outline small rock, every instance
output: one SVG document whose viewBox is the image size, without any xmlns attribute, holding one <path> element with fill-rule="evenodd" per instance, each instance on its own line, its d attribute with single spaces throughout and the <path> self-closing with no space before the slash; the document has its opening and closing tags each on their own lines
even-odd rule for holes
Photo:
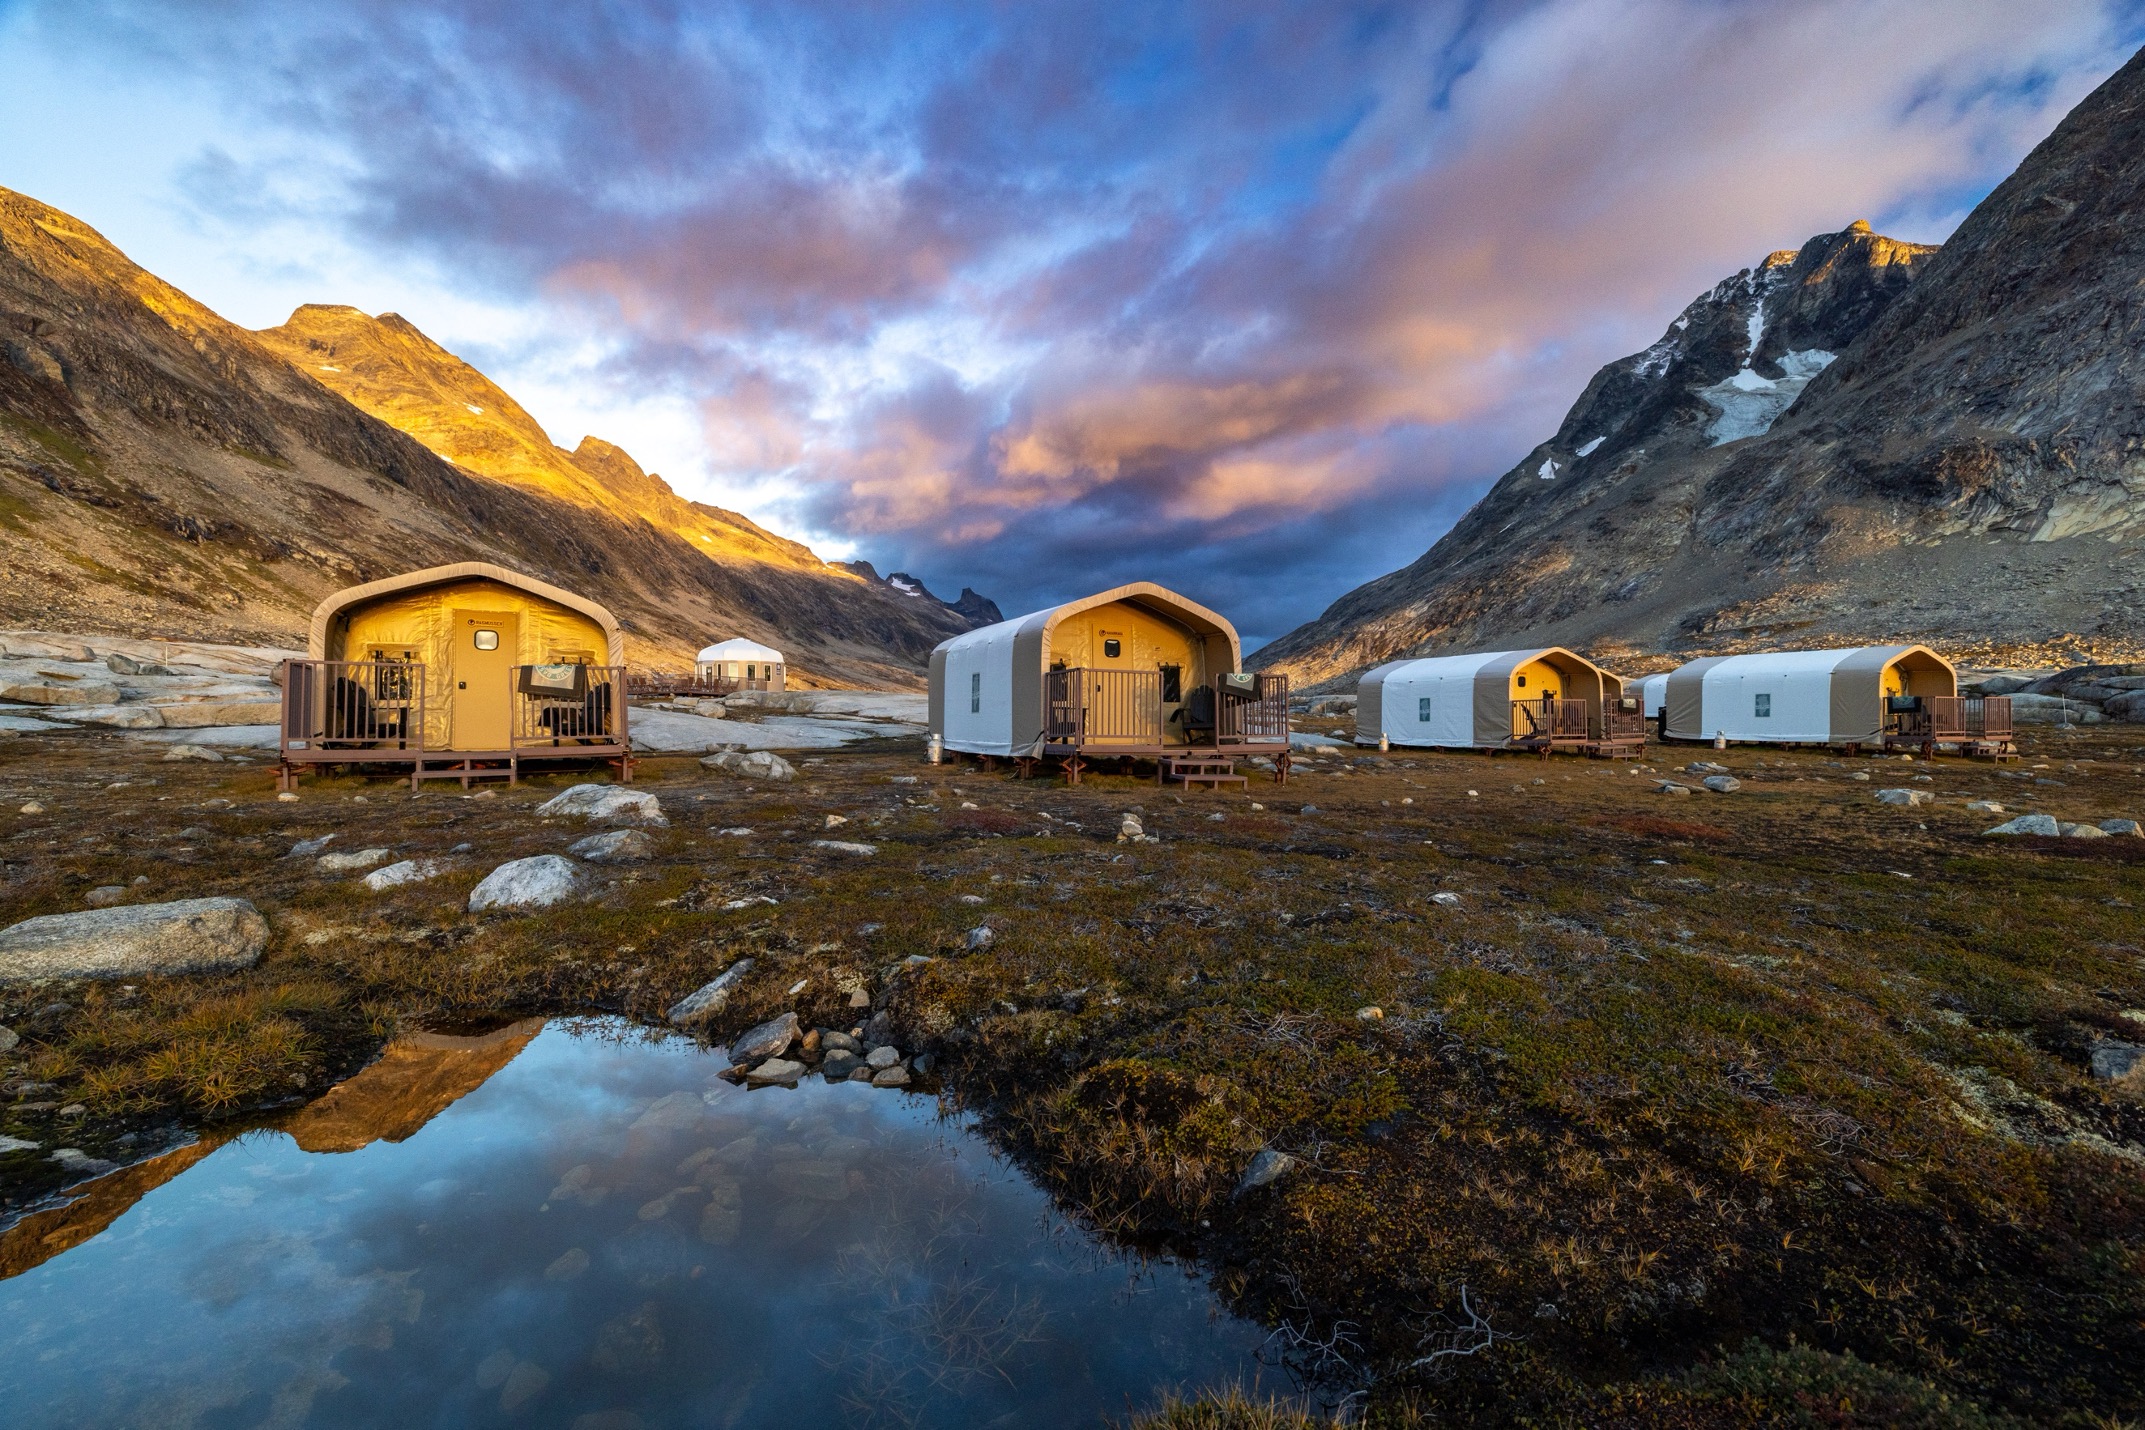
<svg viewBox="0 0 2145 1430">
<path fill-rule="evenodd" d="M 910 775 L 906 776 L 895 776 L 889 777 L 889 783 L 909 785 L 914 785 L 920 782 L 917 776 Z"/>
<path fill-rule="evenodd" d="M 2104 833 L 2115 836 L 2127 836 L 2134 837 L 2145 836 L 2145 829 L 2138 821 L 2130 819 L 2108 819 L 2100 822 L 2099 827 Z"/>
<path fill-rule="evenodd" d="M 131 890 L 125 885 L 108 885 L 92 888 L 85 897 L 85 903 L 94 908 L 108 907 L 123 901 Z"/>
<path fill-rule="evenodd" d="M 749 838 L 754 836 L 755 831 L 747 826 L 723 828 L 715 831 L 719 836 Z"/>
<path fill-rule="evenodd" d="M 1879 802 L 1887 805 L 1911 807 L 1926 805 L 1934 802 L 1935 796 L 1929 791 L 1900 788 L 1879 789 L 1875 794 Z"/>
<path fill-rule="evenodd" d="M 86 1115 L 87 1111 L 86 1105 L 79 1103 L 71 1103 L 59 1108 L 59 1116 L 67 1118 L 78 1118 Z"/>
<path fill-rule="evenodd" d="M 10 1051 L 19 1044 L 20 1038 L 14 1030 L 0 1025 L 0 1054 Z"/>
<path fill-rule="evenodd" d="M 576 817 L 613 822 L 635 822 L 659 826 L 668 825 L 654 794 L 615 785 L 589 783 L 573 786 L 539 806 L 535 812 L 540 816 Z"/>
<path fill-rule="evenodd" d="M 1742 788 L 1741 781 L 1730 775 L 1721 774 L 1708 776 L 1702 782 L 1707 790 L 1717 793 L 1730 793 L 1738 791 Z"/>
<path fill-rule="evenodd" d="M 827 814 L 825 818 L 825 828 L 834 828 L 844 825 L 849 822 L 846 817 L 836 814 Z"/>
<path fill-rule="evenodd" d="M 786 1012 L 744 1032 L 730 1044 L 729 1053 L 734 1063 L 755 1063 L 779 1056 L 788 1050 L 799 1034 L 799 1021 L 795 1012 Z"/>
<path fill-rule="evenodd" d="M 2005 806 L 1999 802 L 1987 800 L 1969 801 L 1964 807 L 1968 812 L 1986 815 L 1998 815 L 2005 812 Z"/>
<path fill-rule="evenodd" d="M 2029 814 L 2016 817 L 2002 824 L 1983 831 L 1984 836 L 2021 835 L 2056 837 L 2061 832 L 2057 821 L 2051 816 L 2043 814 Z"/>
<path fill-rule="evenodd" d="M 117 1169 L 117 1163 L 93 1157 L 78 1148 L 63 1147 L 49 1154 L 47 1160 L 60 1164 L 64 1171 L 70 1175 L 87 1177 L 100 1176 Z"/>
<path fill-rule="evenodd" d="M 797 770 L 783 758 L 768 751 L 722 751 L 703 758 L 700 762 L 706 768 L 723 771 L 747 779 L 787 782 L 795 778 Z"/>
<path fill-rule="evenodd" d="M 0 1155 L 23 1151 L 33 1151 L 41 1147 L 41 1143 L 4 1135 L 0 1135 Z"/>
<path fill-rule="evenodd" d="M 469 895 L 468 908 L 470 912 L 500 909 L 551 907 L 575 897 L 582 885 L 581 866 L 559 855 L 540 855 L 504 863 L 479 882 Z"/>
<path fill-rule="evenodd" d="M 957 902 L 966 905 L 974 906 L 983 904 L 987 901 L 981 896 L 973 894 L 962 894 L 957 897 Z"/>
<path fill-rule="evenodd" d="M 881 1045 L 871 1049 L 865 1059 L 866 1063 L 876 1071 L 894 1066 L 901 1061 L 899 1050 L 890 1045 Z"/>
<path fill-rule="evenodd" d="M 1116 843 L 1131 843 L 1144 842 L 1145 836 L 1141 820 L 1135 815 L 1128 813 L 1122 817 Z"/>
<path fill-rule="evenodd" d="M 40 802 L 33 800 L 23 804 L 19 808 L 20 813 L 28 815 L 37 815 L 45 812 L 45 807 Z"/>
<path fill-rule="evenodd" d="M 1449 891 L 1442 891 L 1431 895 L 1431 901 L 1442 906 L 1451 907 L 1458 907 L 1461 902 L 1461 897 L 1456 893 Z"/>
<path fill-rule="evenodd" d="M 2115 1040 L 2105 1040 L 2095 1045 L 2091 1053 L 2091 1070 L 2094 1077 L 2104 1080 L 2120 1081 L 2134 1078 L 2145 1083 L 2145 1072 L 2141 1072 L 2141 1067 L 2145 1067 L 2145 1045 Z"/>
<path fill-rule="evenodd" d="M 872 844 L 848 841 L 819 839 L 812 841 L 812 847 L 853 856 L 875 856 L 878 852 L 878 847 Z"/>
<path fill-rule="evenodd" d="M 911 1080 L 908 1070 L 903 1066 L 895 1065 L 874 1073 L 871 1078 L 872 1085 L 876 1087 L 898 1087 L 907 1086 Z"/>
<path fill-rule="evenodd" d="M 829 1052 L 840 1051 L 851 1053 L 861 1057 L 865 1050 L 861 1042 L 850 1034 L 838 1030 L 820 1029 L 821 1047 Z"/>
<path fill-rule="evenodd" d="M 279 802 L 299 802 L 300 796 L 294 792 L 284 791 L 278 793 L 276 797 Z"/>
<path fill-rule="evenodd" d="M 1657 787 L 1657 792 L 1668 795 L 1688 797 L 1693 792 L 1690 787 L 1671 781 L 1661 781 Z"/>
<path fill-rule="evenodd" d="M 180 743 L 169 747 L 163 755 L 162 760 L 167 762 L 180 761 L 223 762 L 226 756 L 211 747 L 190 743 Z"/>
<path fill-rule="evenodd" d="M 335 833 L 323 835 L 297 841 L 288 852 L 286 857 L 297 858 L 316 856 L 338 837 Z"/>
<path fill-rule="evenodd" d="M 1686 766 L 1686 772 L 1699 775 L 1720 774 L 1730 773 L 1729 768 L 1716 762 L 1706 761 L 1695 761 Z"/>
<path fill-rule="evenodd" d="M 1268 1185 L 1291 1171 L 1296 1164 L 1296 1159 L 1285 1153 L 1267 1147 L 1255 1156 L 1235 1189 L 1237 1195 Z"/>
<path fill-rule="evenodd" d="M 573 1279 L 586 1272 L 591 1264 L 591 1258 L 585 1249 L 576 1246 L 556 1258 L 543 1272 L 544 1279 L 552 1281 L 564 1281 Z"/>
<path fill-rule="evenodd" d="M 364 877 L 361 882 L 368 891 L 377 892 L 393 887 L 427 881 L 451 870 L 454 866 L 451 860 L 436 858 L 426 858 L 401 861 L 376 870 Z"/>
<path fill-rule="evenodd" d="M 965 938 L 965 948 L 972 953 L 990 947 L 995 940 L 995 931 L 986 925 L 971 929 Z"/>
<path fill-rule="evenodd" d="M 825 1053 L 821 1063 L 821 1070 L 827 1082 L 838 1082 L 846 1080 L 860 1067 L 865 1066 L 864 1061 L 853 1052 L 845 1050 L 833 1050 Z"/>
<path fill-rule="evenodd" d="M 702 1023 L 724 1009 L 732 990 L 754 966 L 754 959 L 744 958 L 737 961 L 715 978 L 671 1007 L 666 1016 L 673 1025 L 683 1028 Z"/>
<path fill-rule="evenodd" d="M 651 857 L 654 851 L 653 841 L 639 829 L 622 829 L 589 836 L 569 846 L 568 854 L 586 860 L 603 863 L 622 863 L 637 862 Z"/>
<path fill-rule="evenodd" d="M 220 897 L 151 904 L 139 904 L 37 917 L 0 930 L 0 983 L 48 978 L 109 978 L 143 974 L 166 974 L 249 967 L 257 961 L 269 938 L 268 922 L 247 899 Z"/>
<path fill-rule="evenodd" d="M 1306 815 L 1315 814 L 1320 812 L 1319 807 L 1311 804 L 1306 804 L 1301 807 L 1299 812 Z M 1470 795 L 1474 792 L 1470 790 Z"/>
<path fill-rule="evenodd" d="M 747 1075 L 747 1085 L 762 1086 L 777 1084 L 793 1084 L 805 1073 L 805 1065 L 801 1062 L 780 1058 L 771 1058 L 755 1066 Z"/>
<path fill-rule="evenodd" d="M 856 989 L 849 994 L 848 1005 L 851 1009 L 861 1009 L 870 1008 L 871 1000 L 869 993 L 862 989 Z"/>
<path fill-rule="evenodd" d="M 1385 1015 L 1381 1007 L 1373 1006 L 1362 1007 L 1356 1010 L 1355 1016 L 1359 1021 L 1370 1022 L 1378 1022 L 1383 1021 Z"/>
<path fill-rule="evenodd" d="M 2072 838 L 2102 839 L 2110 836 L 2096 825 L 2069 822 L 2059 822 L 2058 828 L 2060 836 Z"/>
<path fill-rule="evenodd" d="M 392 858 L 392 851 L 385 848 L 372 848 L 364 850 L 321 855 L 316 860 L 316 869 L 325 873 L 340 873 L 372 868 Z"/>
</svg>

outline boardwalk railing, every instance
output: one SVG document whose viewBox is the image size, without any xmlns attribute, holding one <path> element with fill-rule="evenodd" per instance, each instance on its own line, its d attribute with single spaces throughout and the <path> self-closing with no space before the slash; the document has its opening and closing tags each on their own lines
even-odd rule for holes
<svg viewBox="0 0 2145 1430">
<path fill-rule="evenodd" d="M 1255 695 L 1247 700 L 1231 694 L 1224 683 L 1217 682 L 1216 738 L 1218 744 L 1272 744 L 1286 746 L 1289 740 L 1289 676 L 1276 674 L 1261 674 L 1256 677 Z"/>
<path fill-rule="evenodd" d="M 650 672 L 631 676 L 627 682 L 627 694 L 630 699 L 718 698 L 740 691 L 765 691 L 775 688 L 772 678 L 703 678 L 691 673 Z"/>
<path fill-rule="evenodd" d="M 418 662 L 295 660 L 286 662 L 280 741 L 283 750 L 405 750 L 421 753 L 426 747 L 426 666 Z"/>
<path fill-rule="evenodd" d="M 593 746 L 625 746 L 627 742 L 627 683 L 623 666 L 564 665 L 527 665 L 515 667 L 511 745 L 515 751 Z"/>
<path fill-rule="evenodd" d="M 1158 748 L 1164 740 L 1160 671 L 1070 669 L 1045 672 L 1045 739 L 1047 743 L 1086 746 L 1113 744 Z"/>
</svg>

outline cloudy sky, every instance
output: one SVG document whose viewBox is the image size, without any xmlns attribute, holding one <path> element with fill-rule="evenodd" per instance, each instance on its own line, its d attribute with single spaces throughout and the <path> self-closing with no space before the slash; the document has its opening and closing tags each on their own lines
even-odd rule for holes
<svg viewBox="0 0 2145 1430">
<path fill-rule="evenodd" d="M 2145 40 L 2145 0 L 1425 0 L 1413 5 L 884 0 L 430 0 L 0 1 L 0 182 L 75 213 L 164 277 L 247 326 L 273 325 L 306 300 L 398 311 L 501 381 L 568 447 L 589 431 L 621 443 L 689 495 L 739 508 L 823 551 L 990 593 L 1011 613 L 1123 579 L 1158 578 L 1234 615 L 1251 643 L 1283 633 L 1352 586 L 1414 558 L 1553 425 L 1597 365 L 1650 343 L 1691 296 L 1767 253 L 1865 217 L 1893 236 L 1935 242 L 2078 100 Z"/>
</svg>

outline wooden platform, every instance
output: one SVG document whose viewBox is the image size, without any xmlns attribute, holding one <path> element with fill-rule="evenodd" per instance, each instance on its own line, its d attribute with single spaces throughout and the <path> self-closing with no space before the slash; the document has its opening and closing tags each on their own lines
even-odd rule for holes
<svg viewBox="0 0 2145 1430">
<path fill-rule="evenodd" d="M 391 767 L 381 771 L 399 774 L 406 768 L 412 791 L 420 789 L 425 780 L 457 780 L 465 790 L 478 780 L 505 779 L 510 786 L 517 785 L 522 772 L 532 766 L 540 770 L 561 765 L 607 764 L 617 770 L 620 781 L 630 783 L 637 761 L 623 744 L 478 751 L 422 751 L 406 749 L 350 749 L 340 748 L 284 750 L 276 771 L 278 791 L 293 791 L 305 770 L 337 765 Z"/>
<path fill-rule="evenodd" d="M 1189 788 L 1195 784 L 1204 784 L 1216 789 L 1225 784 L 1248 785 L 1248 778 L 1235 770 L 1233 757 L 1202 754 L 1186 756 L 1164 756 L 1159 764 L 1162 782 L 1177 781 Z"/>
</svg>

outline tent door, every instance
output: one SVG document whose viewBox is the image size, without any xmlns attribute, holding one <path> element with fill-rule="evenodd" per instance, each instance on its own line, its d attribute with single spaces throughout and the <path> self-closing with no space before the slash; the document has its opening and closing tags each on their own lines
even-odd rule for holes
<svg viewBox="0 0 2145 1430">
<path fill-rule="evenodd" d="M 507 750 L 510 742 L 513 668 L 518 658 L 519 615 L 511 612 L 491 612 L 456 609 L 452 614 L 454 636 L 448 670 L 452 715 L 451 748 L 463 750 Z"/>
</svg>

